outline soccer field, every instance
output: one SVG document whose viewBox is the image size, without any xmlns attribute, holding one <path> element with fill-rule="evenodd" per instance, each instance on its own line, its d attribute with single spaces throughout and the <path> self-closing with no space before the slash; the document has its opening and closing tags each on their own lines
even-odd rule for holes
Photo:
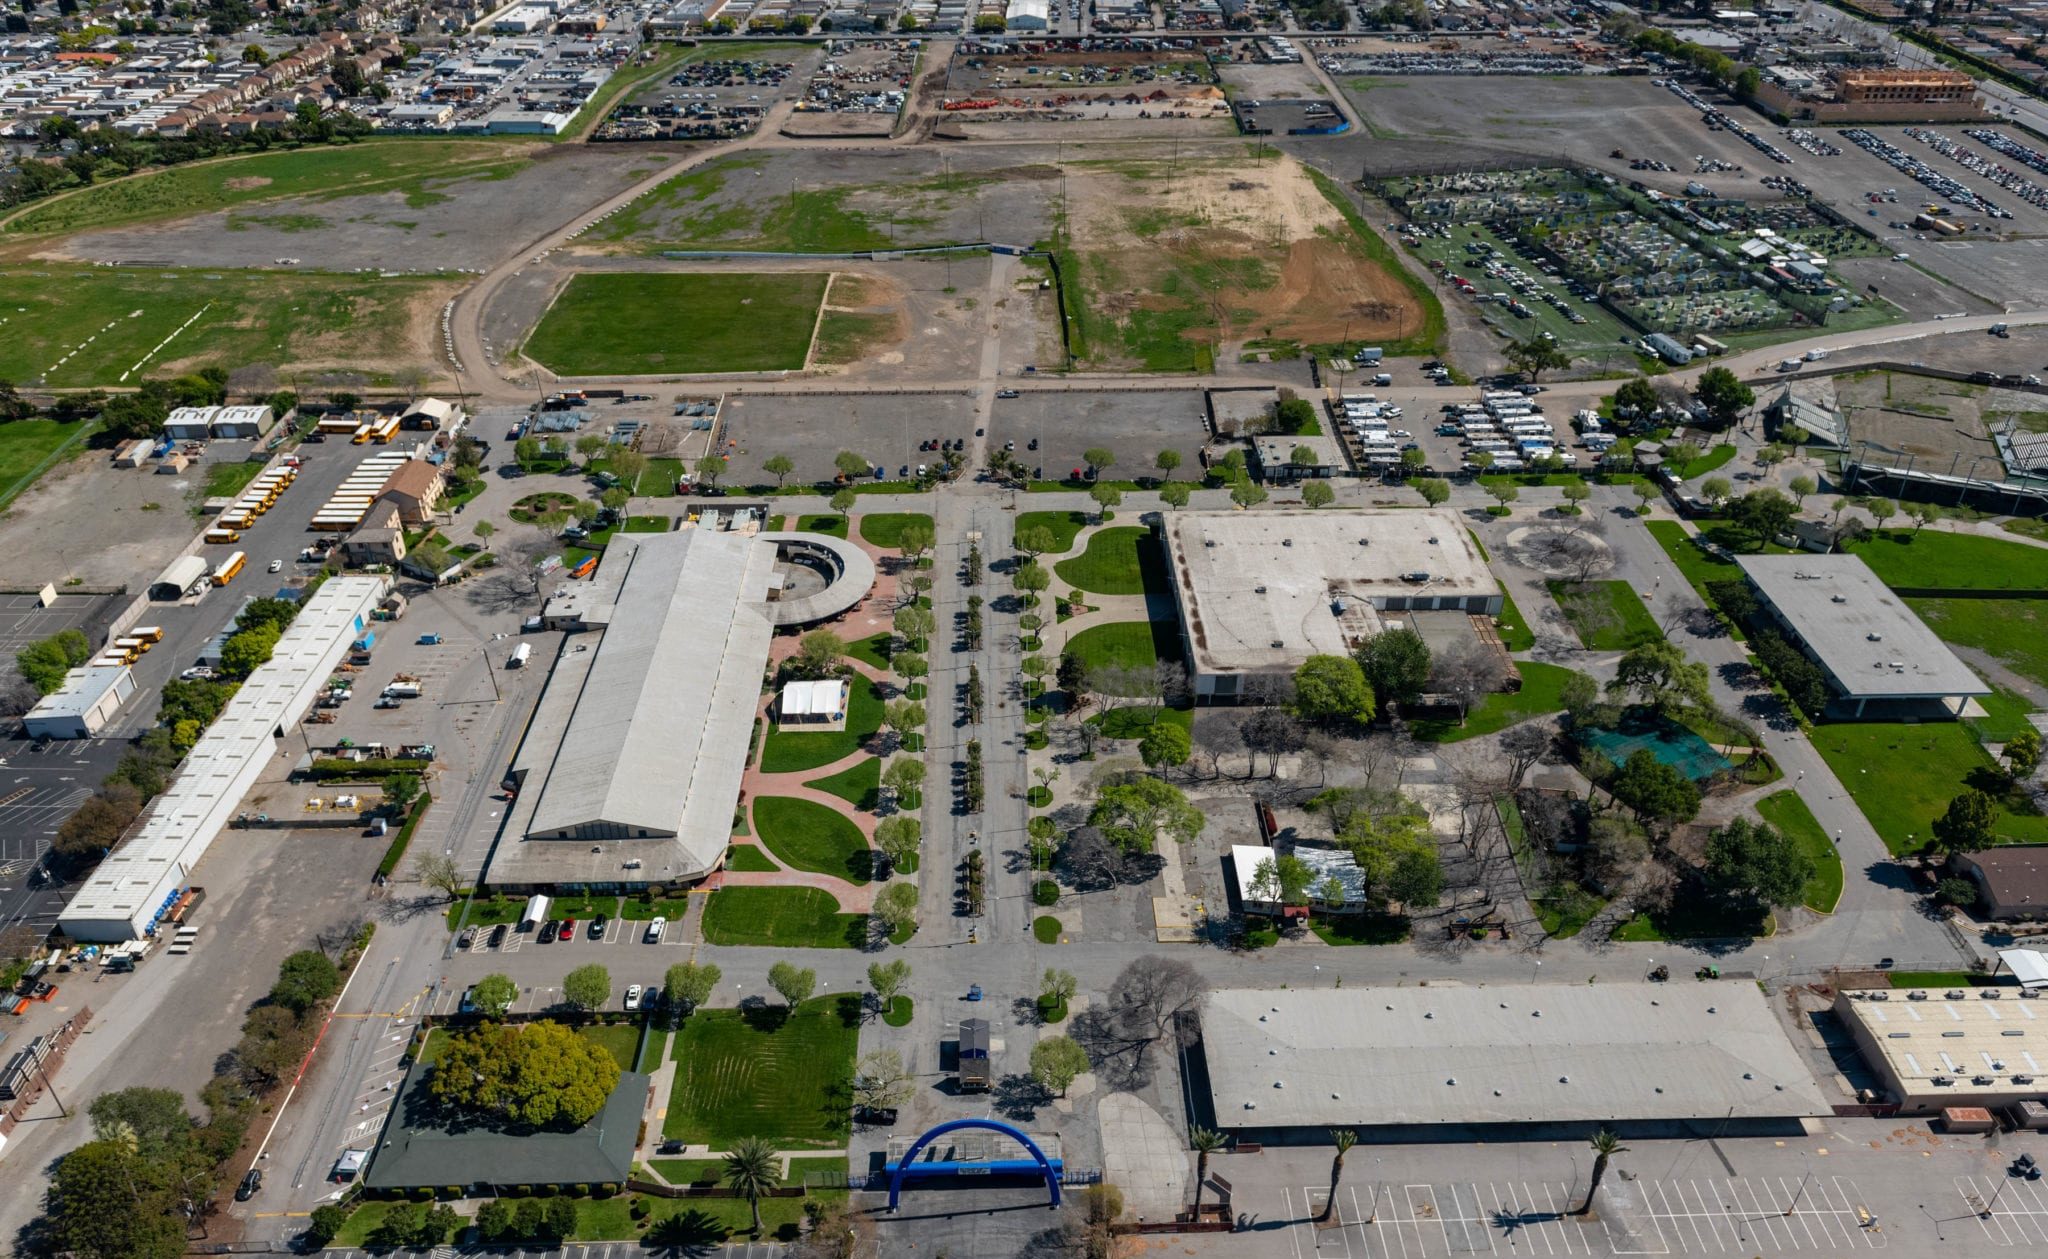
<svg viewBox="0 0 2048 1259">
<path fill-rule="evenodd" d="M 563 376 L 588 376 L 797 370 L 805 366 L 828 274 L 640 274 L 600 273 L 575 275 L 546 312 L 525 346 L 525 355 Z"/>
</svg>

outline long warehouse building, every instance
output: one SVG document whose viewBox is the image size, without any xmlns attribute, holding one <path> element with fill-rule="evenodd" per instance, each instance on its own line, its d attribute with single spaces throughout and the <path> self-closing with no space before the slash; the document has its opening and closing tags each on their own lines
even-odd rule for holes
<svg viewBox="0 0 2048 1259">
<path fill-rule="evenodd" d="M 312 596 L 279 640 L 270 661 L 253 672 L 186 758 L 169 787 L 151 803 L 148 814 L 130 840 L 104 860 L 59 917 L 59 928 L 74 941 L 121 941 L 152 934 L 159 916 L 187 884 L 188 878 L 269 763 L 285 733 L 311 710 L 321 689 L 353 641 L 370 622 L 372 612 L 389 587 L 381 576 L 342 576 L 329 579 Z"/>
</svg>

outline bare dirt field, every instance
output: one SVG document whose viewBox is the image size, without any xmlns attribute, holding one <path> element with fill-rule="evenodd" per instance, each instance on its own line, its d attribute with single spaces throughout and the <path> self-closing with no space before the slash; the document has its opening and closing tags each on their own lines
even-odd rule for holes
<svg viewBox="0 0 2048 1259">
<path fill-rule="evenodd" d="M 1070 227 L 1069 250 L 1077 260 L 1084 307 L 1084 358 L 1156 369 L 1198 367 L 1215 358 L 1233 359 L 1249 345 L 1333 343 L 1349 337 L 1397 340 L 1421 331 L 1424 315 L 1399 280 L 1365 251 L 1340 211 L 1313 183 L 1303 165 L 1276 154 L 1266 160 L 1074 163 L 1065 181 Z"/>
<path fill-rule="evenodd" d="M 298 258 L 327 270 L 373 269 L 421 272 L 485 268 L 501 256 L 507 240 L 518 240 L 559 219 L 561 204 L 582 205 L 621 189 L 670 161 L 682 150 L 675 146 L 560 146 L 539 150 L 531 162 L 508 177 L 465 180 L 430 191 L 398 191 L 343 198 L 295 198 L 250 205 L 170 223 L 83 233 L 50 246 L 45 256 L 94 261 L 146 258 L 182 266 L 270 268 L 281 258 Z"/>
<path fill-rule="evenodd" d="M 1986 386 L 1892 372 L 1873 372 L 1835 378 L 1836 397 L 1848 419 L 1853 440 L 1870 442 L 1885 449 L 1928 459 L 1997 460 L 1997 451 L 1990 437 L 1990 421 L 2021 414 L 2041 415 L 2039 398 Z"/>
</svg>

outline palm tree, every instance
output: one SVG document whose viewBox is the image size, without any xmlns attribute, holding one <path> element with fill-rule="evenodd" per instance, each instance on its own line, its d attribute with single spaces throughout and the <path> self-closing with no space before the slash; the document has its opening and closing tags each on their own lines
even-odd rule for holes
<svg viewBox="0 0 2048 1259">
<path fill-rule="evenodd" d="M 1329 1190 L 1324 1208 L 1318 1219 L 1327 1220 L 1333 1211 L 1346 1153 L 1357 1143 L 1356 1131 L 1345 1129 L 1330 1130 L 1335 1152 L 1331 1165 Z"/>
<path fill-rule="evenodd" d="M 1584 1202 L 1577 1209 L 1575 1214 L 1586 1215 L 1591 1212 L 1594 1198 L 1605 1174 L 1611 1157 L 1617 1154 L 1628 1152 L 1628 1148 L 1622 1145 L 1619 1138 L 1609 1130 L 1603 1128 L 1597 1131 L 1589 1143 L 1596 1156 L 1593 1164 L 1589 1185 Z"/>
<path fill-rule="evenodd" d="M 1202 1193 L 1211 1154 L 1225 1145 L 1227 1138 L 1220 1132 L 1198 1126 L 1190 1128 L 1189 1139 L 1190 1145 L 1197 1154 L 1197 1179 L 1194 1202 L 1194 1218 L 1199 1223 Z"/>
<path fill-rule="evenodd" d="M 739 1140 L 725 1156 L 723 1179 L 726 1185 L 748 1198 L 752 1214 L 752 1234 L 757 1236 L 763 1231 L 758 1202 L 759 1197 L 775 1188 L 780 1181 L 780 1157 L 769 1143 L 757 1137 L 746 1137 Z"/>
</svg>

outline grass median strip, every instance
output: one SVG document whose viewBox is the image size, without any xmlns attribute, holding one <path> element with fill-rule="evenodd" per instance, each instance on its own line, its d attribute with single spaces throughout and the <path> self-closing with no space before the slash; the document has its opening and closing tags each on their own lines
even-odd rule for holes
<svg viewBox="0 0 2048 1259">
<path fill-rule="evenodd" d="M 1844 889 L 1844 873 L 1839 851 L 1796 791 L 1786 790 L 1765 797 L 1756 803 L 1759 815 L 1805 852 L 1813 862 L 1814 874 L 1807 881 L 1801 900 L 1807 907 L 1821 913 L 1832 913 L 1839 902 Z"/>
</svg>

